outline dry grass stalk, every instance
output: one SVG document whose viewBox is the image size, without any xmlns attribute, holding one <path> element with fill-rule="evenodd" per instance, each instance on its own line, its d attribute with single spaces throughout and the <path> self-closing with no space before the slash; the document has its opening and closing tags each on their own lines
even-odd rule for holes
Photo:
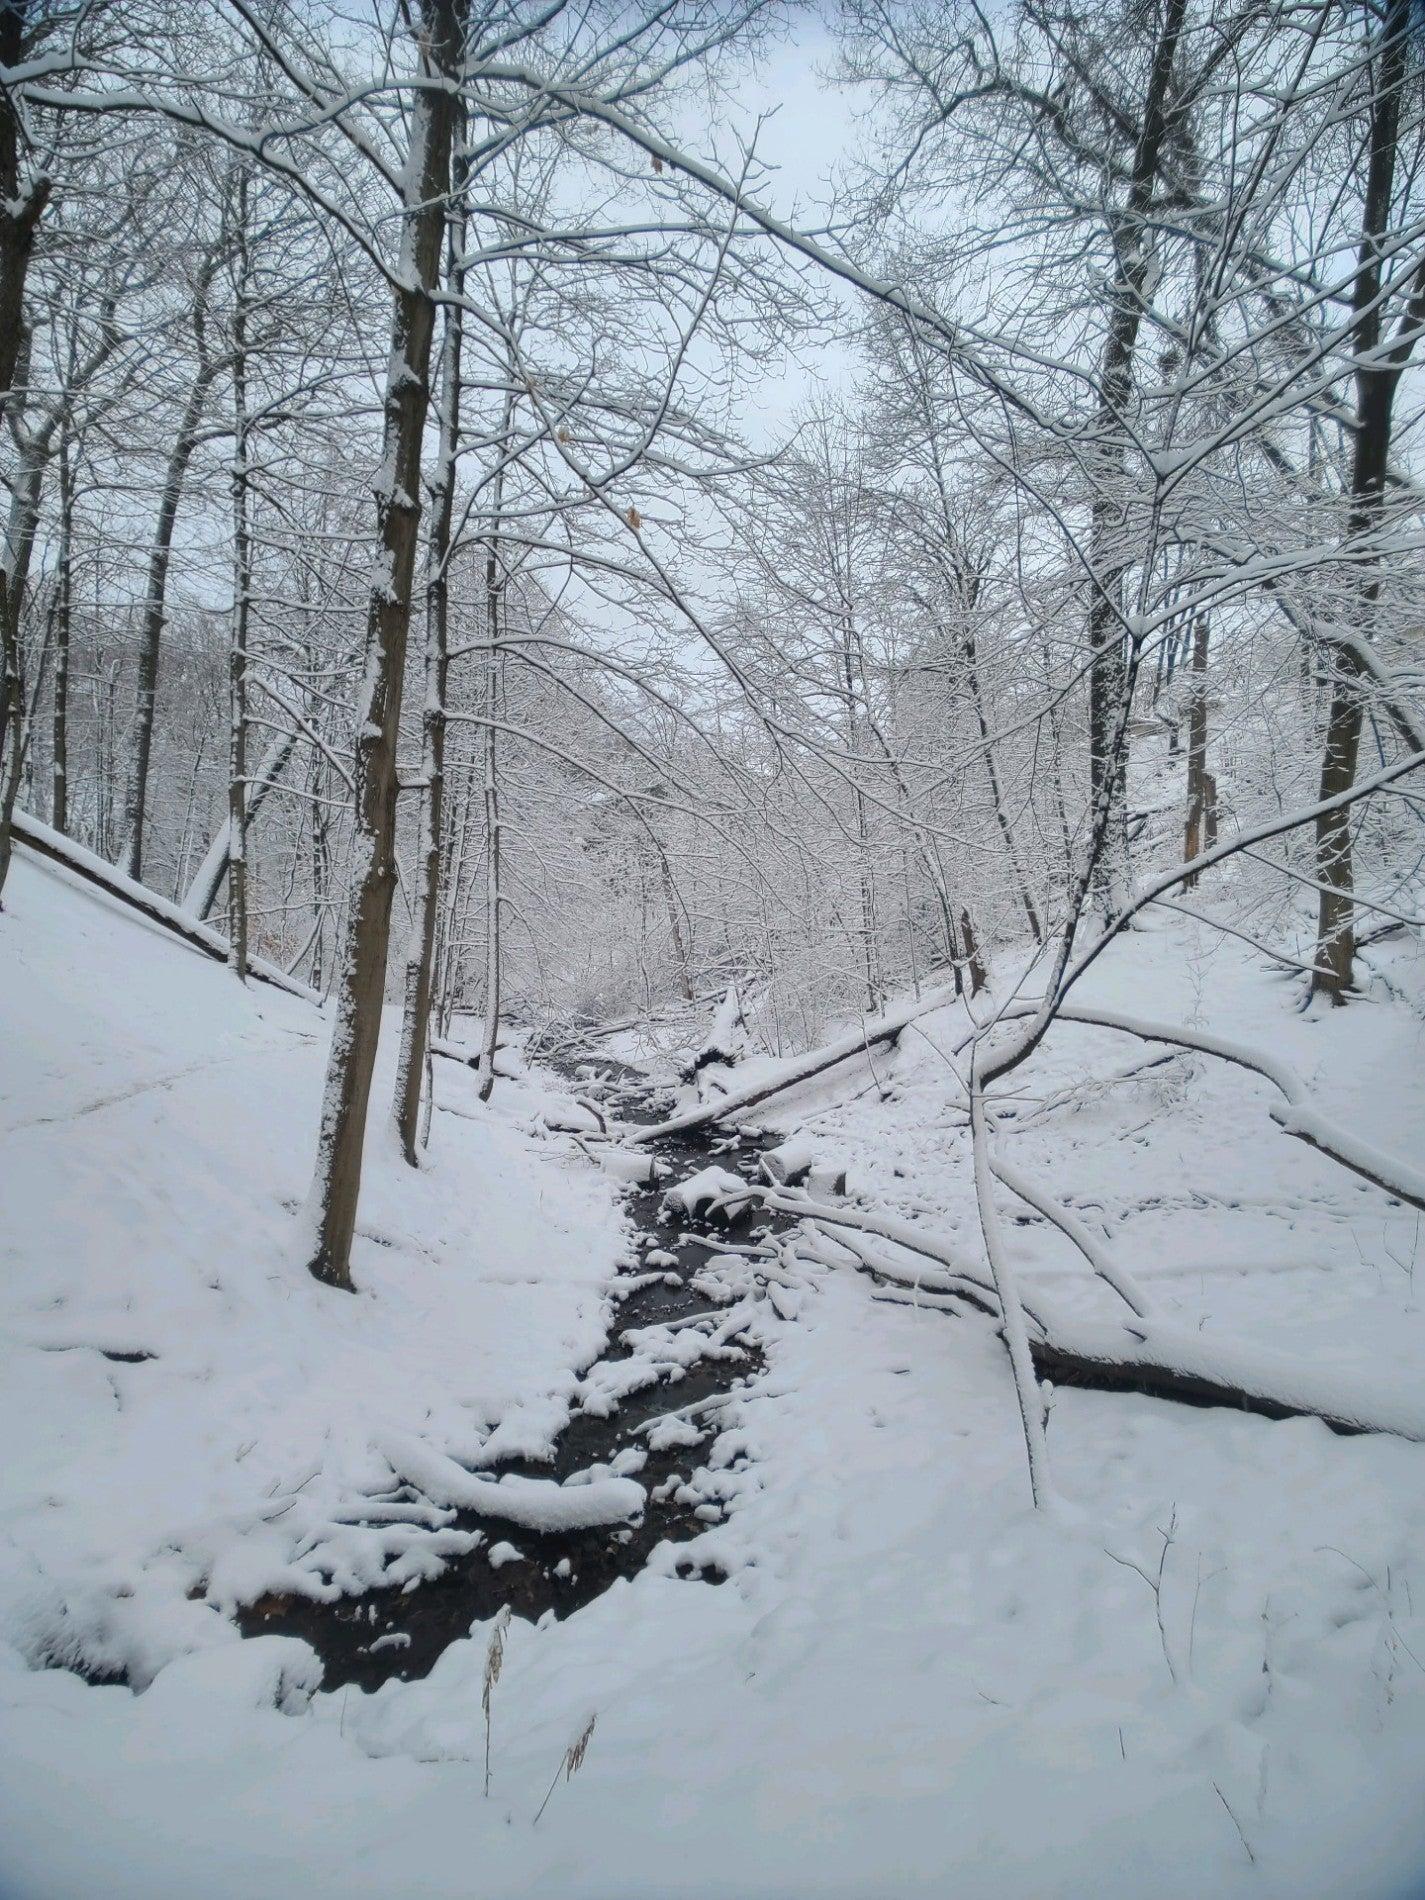
<svg viewBox="0 0 1425 1900">
<path fill-rule="evenodd" d="M 539 1809 L 534 1816 L 534 1824 L 538 1823 L 558 1783 L 560 1772 L 564 1773 L 566 1781 L 570 1780 L 582 1765 L 597 1721 L 597 1713 L 591 1713 L 583 1729 L 566 1750 L 563 1756 Z"/>
<path fill-rule="evenodd" d="M 494 1621 L 488 1643 L 483 1683 L 482 1703 L 485 1725 L 484 1793 L 487 1799 L 490 1791 L 491 1767 L 491 1705 L 493 1688 L 499 1681 L 503 1665 L 505 1637 L 511 1614 L 509 1606 L 505 1604 Z"/>
</svg>

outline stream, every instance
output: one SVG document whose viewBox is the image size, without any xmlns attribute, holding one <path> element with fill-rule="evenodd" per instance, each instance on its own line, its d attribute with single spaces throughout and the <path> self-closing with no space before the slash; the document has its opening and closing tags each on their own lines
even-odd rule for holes
<svg viewBox="0 0 1425 1900">
<path fill-rule="evenodd" d="M 482 1533 L 479 1547 L 450 1559 L 442 1575 L 413 1589 L 378 1589 L 326 1603 L 296 1595 L 264 1596 L 237 1613 L 243 1635 L 294 1635 L 311 1644 L 323 1661 L 325 1689 L 351 1684 L 368 1691 L 391 1679 L 414 1680 L 426 1676 L 446 1648 L 507 1606 L 520 1618 L 566 1617 L 643 1567 L 658 1544 L 690 1541 L 721 1519 L 721 1509 L 689 1489 L 721 1433 L 719 1402 L 746 1387 L 763 1370 L 764 1356 L 755 1341 L 735 1336 L 717 1351 L 626 1393 L 608 1416 L 575 1412 L 558 1435 L 549 1462 L 511 1457 L 480 1468 L 481 1477 L 509 1474 L 562 1481 L 635 1450 L 645 1455 L 633 1474 L 649 1494 L 642 1515 L 631 1523 L 536 1533 L 466 1509 L 452 1516 L 452 1528 Z M 763 1142 L 706 1127 L 646 1144 L 663 1178 L 627 1191 L 624 1205 L 635 1232 L 635 1258 L 614 1277 L 611 1331 L 594 1363 L 579 1369 L 585 1378 L 633 1357 L 629 1335 L 650 1326 L 715 1327 L 726 1309 L 691 1283 L 722 1241 L 734 1245 L 793 1226 L 793 1218 L 756 1209 L 736 1219 L 694 1217 L 662 1206 L 666 1187 L 713 1164 L 753 1178 Z M 667 1117 L 671 1104 L 640 1072 L 613 1060 L 577 1059 L 547 1064 L 558 1069 L 615 1125 L 646 1126 Z M 694 1406 L 697 1430 L 658 1450 L 648 1445 L 647 1427 Z M 677 1574 L 720 1584 L 724 1574 L 689 1559 Z M 492 1565 L 491 1549 L 513 1542 L 519 1558 Z"/>
</svg>

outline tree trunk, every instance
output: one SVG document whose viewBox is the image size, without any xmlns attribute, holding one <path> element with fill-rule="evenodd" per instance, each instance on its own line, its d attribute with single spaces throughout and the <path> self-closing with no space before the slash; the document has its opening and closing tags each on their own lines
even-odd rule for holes
<svg viewBox="0 0 1425 1900">
<path fill-rule="evenodd" d="M 69 831 L 68 760 L 68 724 L 70 657 L 71 651 L 74 482 L 67 440 L 62 440 L 59 452 L 60 516 L 56 582 L 57 596 L 54 636 L 54 669 L 52 695 L 51 821 L 56 831 Z"/>
<path fill-rule="evenodd" d="M 1192 682 L 1188 714 L 1189 741 L 1187 765 L 1187 810 L 1185 834 L 1185 862 L 1191 862 L 1203 851 L 1207 817 L 1208 774 L 1206 768 L 1207 734 L 1207 707 L 1206 674 L 1209 634 L 1209 618 L 1204 614 L 1197 618 L 1194 629 L 1192 657 Z M 1188 891 L 1196 886 L 1199 875 L 1194 871 L 1184 881 L 1183 888 Z"/>
<path fill-rule="evenodd" d="M 449 570 L 461 408 L 463 321 L 458 301 L 446 306 L 443 348 L 439 459 L 432 487 L 433 514 L 427 555 L 425 700 L 422 723 L 422 781 L 418 862 L 411 935 L 407 956 L 402 1031 L 395 1088 L 395 1114 L 402 1151 L 410 1166 L 418 1165 L 422 1134 L 421 1095 L 427 1073 L 442 862 L 448 652 Z M 448 232 L 448 271 L 456 294 L 463 290 L 463 273 L 457 263 L 464 246 L 466 224 L 463 202 L 452 209 Z"/>
<path fill-rule="evenodd" d="M 163 631 L 166 623 L 166 589 L 176 517 L 189 464 L 197 444 L 199 425 L 207 393 L 216 373 L 216 365 L 202 359 L 192 383 L 167 465 L 148 571 L 140 645 L 132 766 L 125 822 L 124 870 L 134 881 L 142 881 L 144 824 L 147 804 L 154 721 Z M 201 328 L 201 304 L 195 307 L 195 323 Z"/>
<path fill-rule="evenodd" d="M 1122 609 L 1124 559 L 1112 544 L 1121 513 L 1126 469 L 1122 433 L 1143 309 L 1149 259 L 1145 244 L 1147 217 L 1169 121 L 1168 104 L 1186 0 L 1169 0 L 1154 53 L 1134 155 L 1127 203 L 1116 234 L 1118 280 L 1112 294 L 1100 371 L 1096 489 L 1091 509 L 1089 643 L 1089 743 L 1091 808 L 1095 833 L 1103 838 L 1094 874 L 1095 899 L 1104 915 L 1117 915 L 1126 898 L 1129 869 L 1126 804 L 1128 663 Z"/>
<path fill-rule="evenodd" d="M 248 409 L 247 396 L 248 186 L 245 171 L 238 177 L 236 231 L 238 262 L 233 334 L 234 458 L 232 484 L 234 535 L 234 608 L 229 670 L 230 720 L 228 834 L 228 869 L 230 965 L 240 982 L 246 982 L 248 953 L 247 852 L 247 692 L 252 574 Z"/>
<path fill-rule="evenodd" d="M 981 957 L 971 918 L 967 909 L 961 908 L 960 925 L 966 971 L 966 984 L 969 997 L 973 999 L 985 987 L 987 976 Z"/>
<path fill-rule="evenodd" d="M 311 856 L 313 889 L 313 910 L 317 921 L 314 939 L 310 978 L 313 988 L 324 994 L 325 976 L 324 943 L 330 882 L 330 852 L 326 808 L 323 802 L 324 788 L 329 775 L 320 754 L 313 754 L 311 783 L 316 799 L 311 808 L 312 816 Z"/>
<path fill-rule="evenodd" d="M 0 641 L 3 645 L 3 667 L 0 671 L 0 893 L 7 878 L 12 846 L 12 822 L 23 769 L 26 746 L 26 718 L 21 618 L 29 565 L 37 532 L 44 457 L 29 439 L 22 449 L 21 465 L 14 482 L 6 549 L 0 563 Z"/>
<path fill-rule="evenodd" d="M 36 229 L 50 196 L 50 180 L 41 173 L 22 188 L 20 177 L 21 124 L 13 92 L 0 86 L 0 423 L 5 422 L 24 339 L 24 290 Z M 0 7 L 0 66 L 11 67 L 21 64 L 34 0 L 4 0 Z"/>
<path fill-rule="evenodd" d="M 356 741 L 352 896 L 345 924 L 336 990 L 336 1018 L 327 1072 L 309 1212 L 314 1231 L 309 1266 L 319 1281 L 351 1291 L 350 1255 L 358 1202 L 369 1096 L 380 1028 L 394 890 L 398 735 L 420 513 L 421 452 L 429 401 L 429 369 L 456 109 L 455 94 L 436 85 L 413 93 L 403 230 L 384 417 L 385 460 L 377 500 L 380 561 L 368 604 L 366 677 Z M 421 67 L 436 80 L 451 80 L 460 70 L 465 12 L 463 0 L 422 0 Z"/>
<path fill-rule="evenodd" d="M 1354 545 L 1366 544 L 1369 553 L 1359 598 L 1360 635 L 1368 640 L 1379 594 L 1378 548 L 1370 545 L 1380 526 L 1393 427 L 1393 405 L 1400 375 L 1416 337 L 1412 332 L 1400 349 L 1382 351 L 1381 246 L 1390 224 L 1395 177 L 1401 90 L 1406 76 L 1411 0 L 1391 0 L 1381 34 L 1371 106 L 1368 165 L 1357 276 L 1353 290 L 1356 410 L 1348 535 Z M 1320 892 L 1313 992 L 1341 1004 L 1353 985 L 1355 953 L 1351 812 L 1345 808 L 1321 814 L 1316 825 L 1316 874 L 1324 888 Z M 1326 728 L 1320 786 L 1323 800 L 1347 792 L 1354 783 L 1362 725 L 1361 662 L 1348 646 L 1333 650 L 1332 691 Z"/>
<path fill-rule="evenodd" d="M 493 1090 L 501 1004 L 502 846 L 498 767 L 498 721 L 503 712 L 503 657 L 499 647 L 502 588 L 496 541 L 490 540 L 486 574 L 487 628 L 490 650 L 487 676 L 487 718 L 484 733 L 484 805 L 487 845 L 486 916 L 486 972 L 482 1045 L 478 1070 L 478 1096 L 488 1102 Z"/>
</svg>

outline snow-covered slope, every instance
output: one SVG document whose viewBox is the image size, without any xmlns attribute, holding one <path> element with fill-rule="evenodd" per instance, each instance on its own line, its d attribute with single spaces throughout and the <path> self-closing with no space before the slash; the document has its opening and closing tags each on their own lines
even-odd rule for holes
<svg viewBox="0 0 1425 1900">
<path fill-rule="evenodd" d="M 992 1328 L 813 1260 L 780 1297 L 761 1385 L 729 1413 L 706 1491 L 731 1509 L 705 1536 L 728 1584 L 676 1582 L 669 1557 L 559 1625 L 512 1627 L 493 1700 L 492 1794 L 484 1798 L 486 1628 L 450 1648 L 427 1681 L 324 1695 L 302 1644 L 214 1640 L 215 1613 L 183 1597 L 204 1536 L 272 1558 L 233 1528 L 235 1514 L 336 1492 L 372 1477 L 374 1423 L 478 1447 L 484 1422 L 523 1404 L 508 1433 L 545 1429 L 596 1326 L 600 1278 L 619 1241 L 604 1186 L 497 1117 L 438 1117 L 436 1166 L 420 1182 L 376 1156 L 354 1302 L 313 1288 L 292 1256 L 285 1203 L 303 1190 L 321 1046 L 310 1012 L 279 996 L 238 997 L 222 974 L 161 945 L 98 901 L 21 865 L 3 942 L 25 1070 L 7 1081 L 11 1350 L 6 1387 L 7 1480 L 8 1670 L 0 1669 L 0 1890 L 21 1900 L 209 1899 L 776 1900 L 956 1895 L 956 1900 L 1390 1899 L 1410 1892 L 1425 1864 L 1425 1446 L 1120 1394 L 1058 1391 L 1048 1434 L 1063 1510 L 1031 1512 L 1010 1381 Z M 1152 1058 L 1104 1032 L 1065 1028 L 1016 1084 L 1014 1159 L 1104 1231 L 1174 1323 L 1270 1341 L 1360 1376 L 1421 1363 L 1413 1217 L 1280 1132 L 1253 1078 L 1187 1057 L 1070 1097 L 1068 1085 Z M 1312 1020 L 1252 960 L 1176 928 L 1131 939 L 1097 977 L 1099 999 L 1277 1047 L 1366 1138 L 1407 1157 L 1419 1147 L 1418 1015 L 1389 1000 Z M 975 1237 L 962 1119 L 951 1106 L 946 1015 L 861 1074 L 843 1073 L 800 1110 L 873 1204 Z M 161 1667 L 142 1695 L 26 1664 L 61 1595 L 86 1628 L 102 1596 L 118 1648 L 204 1646 Z M 1010 1229 L 1026 1285 L 1098 1313 L 1103 1297 L 1040 1222 Z M 590 1714 L 598 1719 L 580 1772 L 535 1813 Z M 159 1354 L 137 1365 L 103 1359 L 102 1345 Z"/>
<path fill-rule="evenodd" d="M 580 1158 L 537 1148 L 506 1114 L 482 1111 L 460 1066 L 442 1063 L 441 1097 L 464 1111 L 438 1117 L 431 1165 L 416 1176 L 376 1118 L 355 1260 L 356 1298 L 320 1287 L 304 1269 L 291 1210 L 306 1192 L 328 1029 L 314 1008 L 262 985 L 244 992 L 226 972 L 93 888 L 26 857 L 17 864 L 0 927 L 5 1214 L 0 1233 L 0 1442 L 4 1442 L 0 1628 L 30 1661 L 56 1658 L 129 1671 L 140 1684 L 180 1651 L 236 1639 L 214 1605 L 282 1584 L 312 1590 L 320 1568 L 347 1577 L 420 1574 L 439 1552 L 419 1526 L 394 1526 L 383 1544 L 340 1523 L 353 1498 L 391 1485 L 380 1443 L 401 1433 L 473 1460 L 494 1424 L 522 1407 L 537 1438 L 563 1417 L 575 1368 L 602 1338 L 603 1292 L 624 1237 L 609 1187 Z"/>
</svg>

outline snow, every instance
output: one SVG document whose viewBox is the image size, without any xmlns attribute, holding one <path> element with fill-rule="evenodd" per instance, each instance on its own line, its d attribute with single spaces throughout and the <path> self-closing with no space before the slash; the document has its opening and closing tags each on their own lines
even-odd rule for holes
<svg viewBox="0 0 1425 1900">
<path fill-rule="evenodd" d="M 670 1187 L 664 1194 L 664 1205 L 690 1216 L 696 1216 L 706 1209 L 734 1214 L 745 1208 L 758 1192 L 740 1176 L 725 1168 L 710 1165 Z"/>
<path fill-rule="evenodd" d="M 391 1456 L 475 1463 L 496 1425 L 539 1413 L 530 1448 L 538 1456 L 566 1415 L 578 1366 L 594 1355 L 603 1334 L 606 1286 L 625 1240 L 613 1194 L 581 1157 L 541 1145 L 502 1113 L 481 1110 L 468 1070 L 441 1063 L 436 1087 L 461 1113 L 438 1114 L 431 1165 L 409 1171 L 379 1120 L 372 1130 L 354 1266 L 357 1298 L 321 1289 L 306 1273 L 293 1217 L 309 1174 L 328 1027 L 309 1004 L 263 988 L 244 992 L 224 971 L 93 889 L 22 855 L 3 919 L 6 1177 L 0 1425 L 6 1446 L 0 1616 L 29 1661 L 56 1654 L 149 1677 L 184 1650 L 235 1639 L 231 1626 L 191 1590 L 227 1603 L 277 1587 L 330 1595 L 336 1583 L 424 1574 L 459 1536 L 406 1523 L 376 1530 L 344 1522 L 354 1501 L 398 1484 Z M 539 1515 L 531 1497 L 479 1480 L 517 1522 Z M 378 1072 L 375 1101 L 390 1100 L 389 1060 Z"/>
<path fill-rule="evenodd" d="M 643 1488 L 626 1477 L 562 1486 L 548 1480 L 529 1479 L 507 1474 L 496 1480 L 478 1478 L 416 1439 L 388 1431 L 378 1442 L 393 1471 L 432 1502 L 474 1510 L 538 1531 L 581 1528 L 616 1523 L 641 1514 L 646 1502 Z"/>
<path fill-rule="evenodd" d="M 296 998 L 239 991 L 222 970 L 29 859 L 17 863 L 0 928 L 7 1170 L 0 1710 L 0 1887 L 23 1900 L 384 1896 L 664 1900 L 865 1900 L 868 1895 L 1050 1900 L 1087 1896 L 1388 1900 L 1425 1868 L 1425 1447 L 1400 1438 L 1073 1388 L 1053 1393 L 1046 1444 L 1061 1511 L 1031 1511 L 1012 1386 L 992 1322 L 948 1310 L 929 1288 L 954 1276 L 900 1254 L 910 1287 L 878 1286 L 835 1245 L 793 1242 L 761 1330 L 768 1369 L 742 1398 L 721 1399 L 694 1495 L 709 1525 L 562 1623 L 511 1622 L 492 1703 L 491 1795 L 484 1799 L 486 1625 L 450 1647 L 425 1681 L 325 1694 L 302 1643 L 240 1640 L 189 1588 L 221 1563 L 250 1590 L 303 1567 L 311 1535 L 355 1566 L 371 1561 L 371 1526 L 340 1522 L 343 1505 L 413 1469 L 431 1511 L 384 1525 L 398 1565 L 454 1534 L 442 1499 L 507 1489 L 517 1510 L 636 1509 L 632 1471 L 593 1471 L 587 1484 L 493 1482 L 479 1465 L 558 1429 L 602 1332 L 608 1273 L 625 1243 L 611 1183 L 532 1106 L 538 1077 L 482 1111 L 459 1064 L 441 1064 L 433 1157 L 417 1176 L 374 1138 L 353 1299 L 315 1287 L 291 1249 L 289 1208 L 306 1186 L 326 1026 Z M 1026 1297 L 1098 1336 L 1130 1323 L 1177 1353 L 1286 1357 L 1320 1382 L 1419 1410 L 1418 1214 L 1282 1130 L 1263 1111 L 1276 1091 L 1245 1069 L 1187 1050 L 1164 1065 L 1109 1027 L 1059 1027 L 995 1102 L 994 1146 L 1133 1274 L 1153 1313 L 1137 1322 L 1059 1230 L 1003 1191 L 1004 1239 Z M 1395 952 L 1392 999 L 1308 1014 L 1243 948 L 1178 919 L 1128 936 L 1083 979 L 1075 1002 L 1266 1047 L 1301 1079 L 1314 1110 L 1372 1150 L 1410 1155 L 1425 1124 L 1424 974 L 1414 951 Z M 966 1018 L 948 1002 L 875 1062 L 883 1089 L 862 1094 L 864 1058 L 758 1110 L 851 1168 L 867 1216 L 920 1229 L 983 1281 L 962 1090 L 948 1061 Z M 88 1657 L 126 1659 L 143 1693 L 32 1665 L 65 1626 Z M 673 1410 L 649 1442 L 701 1436 L 709 1412 Z M 743 1256 L 713 1257 L 744 1323 Z M 592 1714 L 598 1723 L 576 1777 L 560 1764 Z M 679 1332 L 649 1327 L 648 1354 L 677 1360 Z M 724 1586 L 678 1578 L 688 1560 L 725 1570 Z"/>
</svg>

